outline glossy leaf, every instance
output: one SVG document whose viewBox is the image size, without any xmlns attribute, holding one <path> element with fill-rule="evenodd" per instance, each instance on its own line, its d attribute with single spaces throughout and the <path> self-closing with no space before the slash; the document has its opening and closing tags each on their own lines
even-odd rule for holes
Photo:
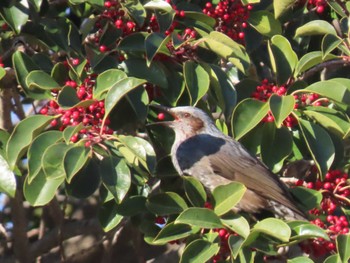
<svg viewBox="0 0 350 263">
<path fill-rule="evenodd" d="M 231 210 L 241 199 L 246 191 L 246 187 L 242 184 L 237 182 L 233 182 L 226 185 L 220 185 L 218 186 L 213 190 L 214 208 L 215 213 L 220 216 Z"/>
<path fill-rule="evenodd" d="M 146 197 L 138 195 L 136 196 L 132 196 L 124 198 L 123 202 L 117 205 L 117 210 L 118 214 L 125 216 L 134 216 L 147 211 L 146 206 Z M 113 202 L 115 203 L 114 199 Z"/>
<path fill-rule="evenodd" d="M 184 251 L 180 259 L 180 263 L 201 263 L 205 262 L 215 255 L 219 250 L 220 248 L 218 244 L 203 240 L 195 240 L 185 247 Z"/>
<path fill-rule="evenodd" d="M 325 175 L 330 168 L 333 162 L 335 154 L 335 151 L 333 143 L 329 135 L 325 131 L 324 129 L 317 125 L 305 120 L 299 119 L 299 125 L 307 145 L 313 158 L 315 162 L 317 167 L 323 176 Z"/>
<path fill-rule="evenodd" d="M 269 104 L 272 115 L 273 115 L 276 126 L 279 128 L 281 127 L 283 122 L 293 110 L 295 105 L 295 100 L 293 96 L 292 95 L 280 96 L 276 94 L 272 94 L 272 95 L 269 99 Z"/>
<path fill-rule="evenodd" d="M 57 143 L 49 146 L 45 151 L 42 157 L 42 168 L 46 177 L 50 179 L 54 179 L 62 177 L 65 177 L 64 160 L 65 155 L 68 150 L 73 147 L 75 146 L 71 145 L 67 145 L 67 144 L 63 142 L 59 142 Z"/>
<path fill-rule="evenodd" d="M 277 19 L 281 17 L 287 10 L 291 8 L 295 5 L 295 1 L 293 0 L 274 0 L 273 3 L 275 18 Z"/>
<path fill-rule="evenodd" d="M 187 88 L 190 96 L 190 105 L 196 105 L 201 98 L 206 94 L 209 88 L 210 81 L 209 80 L 209 76 L 208 74 L 203 67 L 195 62 L 191 61 L 188 61 L 184 63 L 183 72 L 186 85 Z"/>
<path fill-rule="evenodd" d="M 100 100 L 104 98 L 104 94 L 106 93 L 115 85 L 121 80 L 127 77 L 127 75 L 122 71 L 118 69 L 109 69 L 98 75 L 94 89 L 93 95 L 94 99 Z"/>
<path fill-rule="evenodd" d="M 334 100 L 338 102 L 350 105 L 350 90 L 344 85 L 343 84 L 336 81 L 329 80 L 327 81 L 322 81 L 316 82 L 312 84 L 305 89 L 306 91 L 313 92 L 326 97 L 330 99 Z"/>
<path fill-rule="evenodd" d="M 274 218 L 268 218 L 261 221 L 260 221 L 253 227 L 252 231 L 260 232 L 276 238 L 284 242 L 288 242 L 290 238 L 291 234 L 291 230 L 289 226 L 284 222 L 281 220 Z"/>
<path fill-rule="evenodd" d="M 312 52 L 306 53 L 298 62 L 297 66 L 296 67 L 295 73 L 294 75 L 296 76 L 304 72 L 321 63 L 322 62 L 337 58 L 336 57 L 335 55 L 329 54 L 324 57 L 321 51 L 314 51 Z"/>
<path fill-rule="evenodd" d="M 169 41 L 170 39 L 170 35 L 166 36 L 165 35 L 160 33 L 155 32 L 145 37 L 145 46 L 147 61 L 147 65 L 150 65 L 155 56 L 159 53 L 170 55 L 170 53 L 166 45 Z"/>
<path fill-rule="evenodd" d="M 35 70 L 30 72 L 26 78 L 26 84 L 30 89 L 37 88 L 47 90 L 60 89 L 60 85 L 48 74 L 41 70 Z"/>
<path fill-rule="evenodd" d="M 107 232 L 111 230 L 117 226 L 122 222 L 123 218 L 123 216 L 118 213 L 117 207 L 114 201 L 110 201 L 102 205 L 99 212 L 99 220 L 104 231 Z"/>
<path fill-rule="evenodd" d="M 63 183 L 64 179 L 63 176 L 55 178 L 47 178 L 42 169 L 29 185 L 28 180 L 28 176 L 25 180 L 23 190 L 25 199 L 33 206 L 41 206 L 46 204 L 50 202 L 54 197 L 59 186 Z"/>
<path fill-rule="evenodd" d="M 323 196 L 321 192 L 316 190 L 305 188 L 307 187 L 295 187 L 290 189 L 289 189 L 292 193 L 295 198 L 295 199 L 299 200 L 300 204 L 302 204 L 305 209 L 306 210 L 310 210 L 314 208 L 319 206 L 322 200 Z"/>
<path fill-rule="evenodd" d="M 146 205 L 149 210 L 153 213 L 157 215 L 165 215 L 176 214 L 180 213 L 186 209 L 187 209 L 187 205 L 183 198 L 178 195 L 178 194 L 171 192 L 167 192 L 165 193 L 161 193 L 153 195 L 147 200 Z"/>
<path fill-rule="evenodd" d="M 338 235 L 336 239 L 336 243 L 339 255 L 342 262 L 348 262 L 350 258 L 350 235 L 348 234 L 344 235 L 340 234 L 342 235 Z"/>
<path fill-rule="evenodd" d="M 188 208 L 179 215 L 175 221 L 175 224 L 181 223 L 183 224 L 187 224 L 191 226 L 195 226 L 197 227 L 209 229 L 214 228 L 221 228 L 222 224 L 219 217 L 213 211 L 209 209 L 203 208 L 189 207 L 191 208 Z"/>
<path fill-rule="evenodd" d="M 60 140 L 62 140 L 62 132 L 58 131 L 48 131 L 46 132 L 41 134 L 33 140 L 33 141 L 29 147 L 28 152 L 28 174 L 27 183 L 30 184 L 34 178 L 35 178 L 42 168 L 42 157 L 46 149 Z"/>
<path fill-rule="evenodd" d="M 111 192 L 115 199 L 117 203 L 120 203 L 125 197 L 131 185 L 131 174 L 129 168 L 123 159 L 115 157 L 110 156 L 104 158 L 99 165 L 99 173 L 102 179 L 102 181 L 106 188 Z"/>
<path fill-rule="evenodd" d="M 323 262 L 324 263 L 343 263 L 345 262 L 341 261 L 339 254 L 335 254 L 333 255 L 332 255 L 326 258 Z"/>
<path fill-rule="evenodd" d="M 193 230 L 192 229 L 189 225 L 183 224 L 174 224 L 173 222 L 168 224 L 163 228 L 162 228 L 158 235 L 156 236 L 153 242 L 154 244 L 159 245 L 165 244 L 171 241 L 173 241 L 187 237 L 192 234 L 193 234 Z"/>
<path fill-rule="evenodd" d="M 0 9 L 2 17 L 6 22 L 17 34 L 21 31 L 22 27 L 26 24 L 29 18 L 29 5 L 28 0 L 22 0 L 18 1 L 13 5 L 9 7 L 5 7 L 1 9 Z"/>
<path fill-rule="evenodd" d="M 121 142 L 133 153 L 143 166 L 145 168 L 150 172 L 153 172 L 155 168 L 156 164 L 156 158 L 154 150 L 150 143 L 142 138 L 129 136 L 123 136 L 121 135 L 118 137 Z"/>
<path fill-rule="evenodd" d="M 261 121 L 267 114 L 269 110 L 269 106 L 267 103 L 260 101 L 248 98 L 240 102 L 236 107 L 234 111 L 232 116 L 231 123 L 232 130 L 234 134 L 235 139 L 238 140 L 241 138 L 261 122 Z"/>
<path fill-rule="evenodd" d="M 72 126 L 68 126 L 64 129 L 63 134 L 62 133 L 64 139 L 67 144 L 71 143 L 71 140 L 72 136 L 76 134 L 81 130 L 85 128 L 84 124 L 81 121 L 78 125 Z"/>
<path fill-rule="evenodd" d="M 293 231 L 296 235 L 292 239 L 302 240 L 310 238 L 314 238 L 317 237 L 322 238 L 326 240 L 330 240 L 325 230 L 315 225 L 308 222 L 302 221 L 292 221 L 288 223 Z"/>
<path fill-rule="evenodd" d="M 66 153 L 64 157 L 63 163 L 67 182 L 70 183 L 75 174 L 79 172 L 82 168 L 88 161 L 91 153 L 90 149 L 86 147 L 77 145 L 77 146 L 70 148 Z"/>
<path fill-rule="evenodd" d="M 164 11 L 169 13 L 170 12 L 174 9 L 172 7 L 169 3 L 162 1 L 156 0 L 152 0 L 143 5 L 147 9 L 155 9 Z"/>
<path fill-rule="evenodd" d="M 142 79 L 132 78 L 134 77 L 128 77 L 118 82 L 118 85 L 114 85 L 108 92 L 105 99 L 105 112 L 104 121 L 108 116 L 111 111 L 126 94 L 141 85 L 145 83 L 146 81 Z"/>
<path fill-rule="evenodd" d="M 272 171 L 276 173 L 280 171 L 283 165 L 284 160 L 287 158 L 292 151 L 292 146 L 293 142 L 292 140 L 292 136 L 288 128 L 284 127 L 277 129 L 273 123 L 265 123 L 262 137 L 261 150 L 261 156 L 263 161 Z"/>
<path fill-rule="evenodd" d="M 39 69 L 38 65 L 36 65 L 30 57 L 24 53 L 19 51 L 17 51 L 13 53 L 12 60 L 13 65 L 16 73 L 16 77 L 18 82 L 21 86 L 22 87 L 24 92 L 28 97 L 36 99 L 45 99 L 50 98 L 52 97 L 49 90 L 44 90 L 36 88 L 30 90 L 25 81 L 27 76 L 31 71 Z"/>
<path fill-rule="evenodd" d="M 324 58 L 336 48 L 344 41 L 341 38 L 336 35 L 330 34 L 328 34 L 323 37 L 321 46 L 322 50 L 323 58 Z"/>
<path fill-rule="evenodd" d="M 273 14 L 267 11 L 259 11 L 255 12 L 252 12 L 249 16 L 248 21 L 252 27 L 253 27 L 261 34 L 268 37 L 272 37 L 272 36 L 281 34 L 282 30 L 280 22 L 274 18 Z"/>
<path fill-rule="evenodd" d="M 228 60 L 242 72 L 246 74 L 250 64 L 250 59 L 245 50 L 243 46 L 235 42 L 227 36 L 219 32 L 213 31 L 207 36 L 202 38 L 199 43 L 203 47 L 212 51 L 221 57 Z"/>
<path fill-rule="evenodd" d="M 224 225 L 241 236 L 245 238 L 247 238 L 250 232 L 250 227 L 248 221 L 242 216 L 237 214 L 231 213 L 229 213 L 223 216 L 222 215 L 221 221 Z"/>
<path fill-rule="evenodd" d="M 128 0 L 124 2 L 123 5 L 127 10 L 130 15 L 133 19 L 138 25 L 138 26 L 142 27 L 142 26 L 144 23 L 146 16 L 146 10 L 145 10 L 143 5 L 137 0 Z"/>
<path fill-rule="evenodd" d="M 241 250 L 244 243 L 245 239 L 241 236 L 230 235 L 228 241 L 229 247 L 231 251 L 231 253 L 234 259 L 236 259 L 240 251 Z"/>
<path fill-rule="evenodd" d="M 193 177 L 186 176 L 183 180 L 185 192 L 188 199 L 191 204 L 196 207 L 203 207 L 207 199 L 207 195 L 203 186 L 200 182 Z"/>
<path fill-rule="evenodd" d="M 317 122 L 328 130 L 334 133 L 343 138 L 349 134 L 350 128 L 350 124 L 348 120 L 339 112 L 333 109 L 324 107 L 309 107 L 308 109 L 303 111 L 304 114 L 309 117 L 317 121 Z"/>
<path fill-rule="evenodd" d="M 328 22 L 324 20 L 313 20 L 300 27 L 296 30 L 296 36 L 300 36 L 298 37 L 304 36 L 319 35 L 323 35 L 328 34 L 337 35 L 335 30 L 333 26 Z"/>
<path fill-rule="evenodd" d="M 280 35 L 274 35 L 269 43 L 269 52 L 272 69 L 277 76 L 277 84 L 281 85 L 285 84 L 291 76 L 292 76 L 298 61 L 298 58 L 296 54 L 293 50 L 289 41 L 284 36 Z"/>
<path fill-rule="evenodd" d="M 35 115 L 28 117 L 17 124 L 12 133 L 7 143 L 6 149 L 7 155 L 7 159 L 11 170 L 13 170 L 17 162 L 24 154 L 30 144 L 35 137 L 44 129 L 45 129 L 50 122 L 54 117 L 50 116 L 38 115 Z"/>
<path fill-rule="evenodd" d="M 0 157 L 0 175 L 1 173 L 0 180 L 0 192 L 5 193 L 11 197 L 14 197 L 16 190 L 17 183 L 16 180 L 15 175 L 10 168 L 7 162 L 1 154 Z"/>
</svg>

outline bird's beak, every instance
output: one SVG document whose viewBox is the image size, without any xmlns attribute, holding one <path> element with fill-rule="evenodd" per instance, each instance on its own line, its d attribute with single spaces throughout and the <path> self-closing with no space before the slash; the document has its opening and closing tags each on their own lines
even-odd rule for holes
<svg viewBox="0 0 350 263">
<path fill-rule="evenodd" d="M 153 105 L 149 105 L 149 107 L 154 108 L 161 112 L 162 112 L 171 116 L 175 119 L 176 119 L 176 116 L 172 110 L 171 111 L 172 108 L 160 105 L 151 104 Z M 156 125 L 161 125 L 170 127 L 173 123 L 173 120 L 168 120 L 164 121 L 158 121 L 151 123 L 147 124 L 147 126 Z"/>
</svg>

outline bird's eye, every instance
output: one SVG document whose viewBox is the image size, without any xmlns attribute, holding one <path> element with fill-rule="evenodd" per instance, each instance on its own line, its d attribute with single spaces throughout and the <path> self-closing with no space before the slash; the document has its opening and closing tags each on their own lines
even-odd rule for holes
<svg viewBox="0 0 350 263">
<path fill-rule="evenodd" d="M 188 113 L 184 113 L 184 117 L 186 118 L 190 117 L 190 114 Z"/>
</svg>

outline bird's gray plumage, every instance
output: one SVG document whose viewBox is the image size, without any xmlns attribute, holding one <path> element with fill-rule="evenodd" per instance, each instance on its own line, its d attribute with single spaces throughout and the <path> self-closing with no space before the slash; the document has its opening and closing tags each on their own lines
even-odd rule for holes
<svg viewBox="0 0 350 263">
<path fill-rule="evenodd" d="M 172 128 L 175 133 L 175 139 L 171 151 L 172 161 L 177 172 L 181 175 L 189 175 L 194 177 L 201 181 L 208 189 L 213 190 L 216 186 L 226 184 L 232 181 L 237 181 L 242 183 L 247 187 L 247 191 L 239 204 L 239 208 L 245 211 L 253 213 L 263 209 L 271 210 L 277 215 L 286 219 L 305 219 L 304 215 L 294 204 L 284 184 L 280 181 L 278 176 L 274 174 L 262 163 L 257 159 L 249 154 L 248 152 L 241 144 L 230 137 L 223 134 L 215 125 L 210 117 L 201 110 L 193 107 L 185 106 L 187 107 L 165 108 L 174 118 L 175 120 L 162 123 Z"/>
</svg>

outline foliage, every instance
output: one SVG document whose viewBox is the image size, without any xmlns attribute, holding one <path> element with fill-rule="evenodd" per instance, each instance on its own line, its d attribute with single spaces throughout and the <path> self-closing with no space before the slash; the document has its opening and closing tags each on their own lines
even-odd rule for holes
<svg viewBox="0 0 350 263">
<path fill-rule="evenodd" d="M 11 108 L 20 120 L 14 127 L 4 126 L 0 133 L 0 190 L 13 198 L 16 192 L 23 192 L 25 200 L 35 207 L 48 205 L 58 194 L 84 200 L 97 195 L 99 199 L 99 221 L 106 232 L 123 226 L 124 219 L 130 219 L 144 235 L 144 240 L 152 246 L 170 243 L 186 244 L 180 262 L 231 262 L 250 262 L 285 257 L 290 262 L 348 262 L 350 242 L 348 233 L 350 189 L 348 175 L 348 160 L 350 89 L 349 1 L 236 0 L 206 1 L 130 1 L 77 0 L 61 1 L 22 0 L 0 2 L 1 26 L 0 35 L 1 47 L 0 87 L 2 91 L 12 88 L 6 81 L 12 72 L 15 76 L 13 92 L 19 94 L 20 105 Z M 310 221 L 285 221 L 266 215 L 259 220 L 250 215 L 233 213 L 231 209 L 240 201 L 247 188 L 236 182 L 216 188 L 210 195 L 195 178 L 181 178 L 174 173 L 168 156 L 173 136 L 169 130 L 144 124 L 168 117 L 148 108 L 149 103 L 173 106 L 192 105 L 219 116 L 218 127 L 238 140 L 254 155 L 258 156 L 273 172 L 285 175 L 292 181 L 291 190 L 305 211 L 309 211 Z M 280 247 L 295 246 L 306 252 L 305 256 L 289 258 L 289 254 L 280 255 Z M 35 114 L 20 115 L 18 110 L 21 106 L 32 107 Z M 309 164 L 304 171 L 300 164 L 304 161 Z"/>
</svg>

